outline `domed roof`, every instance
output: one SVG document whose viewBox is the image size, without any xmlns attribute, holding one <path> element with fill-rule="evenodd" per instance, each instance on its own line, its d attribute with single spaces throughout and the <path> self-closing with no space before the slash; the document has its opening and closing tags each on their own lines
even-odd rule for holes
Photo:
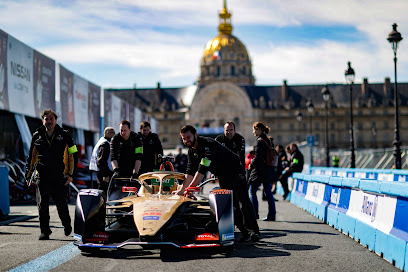
<svg viewBox="0 0 408 272">
<path fill-rule="evenodd" d="M 250 57 L 244 44 L 239 39 L 232 35 L 231 14 L 227 11 L 226 0 L 224 0 L 224 6 L 221 12 L 219 13 L 220 23 L 218 28 L 219 34 L 207 43 L 201 61 L 201 73 L 197 83 L 203 85 L 215 82 L 226 81 L 233 82 L 237 84 L 254 84 L 255 80 L 252 74 L 252 67 Z"/>
<path fill-rule="evenodd" d="M 224 34 L 220 34 L 208 42 L 206 46 L 203 54 L 203 58 L 202 58 L 205 63 L 218 59 L 222 59 L 224 61 L 228 60 L 232 60 L 249 61 L 249 56 L 245 46 L 238 38 L 232 35 Z"/>
</svg>

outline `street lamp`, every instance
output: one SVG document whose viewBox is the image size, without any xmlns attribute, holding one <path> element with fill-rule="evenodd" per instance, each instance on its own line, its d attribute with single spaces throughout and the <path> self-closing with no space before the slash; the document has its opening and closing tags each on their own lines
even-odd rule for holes
<svg viewBox="0 0 408 272">
<path fill-rule="evenodd" d="M 312 124 L 312 116 L 314 109 L 314 105 L 313 105 L 311 97 L 309 97 L 306 103 L 307 110 L 309 114 L 309 119 L 310 125 L 309 127 L 310 133 L 311 136 L 313 131 Z"/>
<path fill-rule="evenodd" d="M 395 77 L 394 84 L 394 96 L 395 118 L 394 143 L 393 141 L 394 149 L 395 169 L 401 169 L 402 162 L 401 161 L 401 154 L 400 145 L 401 145 L 399 133 L 399 122 L 398 101 L 397 78 L 397 55 L 398 43 L 403 39 L 401 35 L 397 30 L 397 24 L 395 23 L 392 25 L 393 29 L 389 34 L 387 40 L 391 43 L 394 54 L 394 73 Z"/>
<path fill-rule="evenodd" d="M 297 111 L 296 114 L 296 118 L 298 122 L 298 142 L 302 141 L 301 140 L 301 122 L 303 118 L 303 114 L 299 111 Z"/>
<path fill-rule="evenodd" d="M 327 83 L 324 88 L 323 86 L 321 93 L 322 93 L 323 100 L 325 101 L 325 124 L 326 122 L 325 129 L 325 135 L 326 141 L 325 139 L 326 158 L 326 167 L 330 167 L 329 149 L 329 145 L 328 126 L 328 106 L 330 98 L 330 93 Z"/>
<path fill-rule="evenodd" d="M 345 71 L 345 77 L 347 82 L 349 86 L 350 104 L 350 131 L 349 129 L 350 135 L 350 141 L 351 161 L 350 168 L 355 168 L 355 151 L 354 138 L 353 117 L 353 104 L 352 91 L 352 87 L 354 83 L 355 75 L 354 70 L 351 66 L 351 62 L 348 62 L 348 67 Z"/>
</svg>

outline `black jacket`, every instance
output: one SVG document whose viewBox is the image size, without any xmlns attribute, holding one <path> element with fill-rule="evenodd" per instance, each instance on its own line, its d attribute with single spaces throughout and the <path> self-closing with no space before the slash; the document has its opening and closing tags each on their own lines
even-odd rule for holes
<svg viewBox="0 0 408 272">
<path fill-rule="evenodd" d="M 240 159 L 243 166 L 245 165 L 245 139 L 239 134 L 237 133 L 236 132 L 230 141 L 224 134 L 219 135 L 214 139 L 219 142 L 223 145 L 225 146 L 234 153 L 237 154 Z"/>
<path fill-rule="evenodd" d="M 108 160 L 110 153 L 110 143 L 108 142 L 104 142 L 99 146 L 97 160 L 97 166 L 99 170 L 99 174 L 103 177 L 107 177 L 112 175 L 112 171 L 110 169 L 108 165 Z"/>
<path fill-rule="evenodd" d="M 275 169 L 272 167 L 267 165 L 266 162 L 267 151 L 267 147 L 266 143 L 261 139 L 264 139 L 270 145 L 270 141 L 266 135 L 266 134 L 262 133 L 257 139 L 254 148 L 254 157 L 251 162 L 250 173 L 248 183 L 267 182 L 272 182 L 275 174 Z"/>
<path fill-rule="evenodd" d="M 142 139 L 143 143 L 143 154 L 142 159 L 141 170 L 138 172 L 141 173 L 151 172 L 155 169 L 158 169 L 159 165 L 158 164 L 157 157 L 159 154 L 163 155 L 163 150 L 161 142 L 157 134 L 155 133 L 150 133 L 145 139 L 140 132 L 138 132 L 138 136 Z"/>
<path fill-rule="evenodd" d="M 119 174 L 122 176 L 128 176 L 132 175 L 136 160 L 142 160 L 143 149 L 142 139 L 134 132 L 132 130 L 128 139 L 129 140 L 124 140 L 120 134 L 120 133 L 116 134 L 112 139 L 110 144 L 111 160 L 117 160 L 119 169 L 120 170 Z"/>
<path fill-rule="evenodd" d="M 33 135 L 31 143 L 29 155 L 26 164 L 26 179 L 29 179 L 33 173 L 35 164 L 37 164 L 36 169 L 38 172 L 41 182 L 51 179 L 59 180 L 63 178 L 64 175 L 68 175 L 73 176 L 75 171 L 78 158 L 77 148 L 71 136 L 68 131 L 64 130 L 58 125 L 56 125 L 52 137 L 48 138 L 45 127 L 42 126 L 37 129 Z"/>
<path fill-rule="evenodd" d="M 291 156 L 291 159 L 289 169 L 287 172 L 290 173 L 298 172 L 302 172 L 304 163 L 304 158 L 301 152 L 297 149 Z"/>
<path fill-rule="evenodd" d="M 189 148 L 188 153 L 188 160 L 186 173 L 193 176 L 198 172 L 204 175 L 209 171 L 219 178 L 221 188 L 231 188 L 235 186 L 234 182 L 238 180 L 239 175 L 245 176 L 245 172 L 244 167 L 241 165 L 240 160 L 237 155 L 221 144 L 213 139 L 208 137 L 198 136 L 198 144 L 197 149 Z"/>
</svg>

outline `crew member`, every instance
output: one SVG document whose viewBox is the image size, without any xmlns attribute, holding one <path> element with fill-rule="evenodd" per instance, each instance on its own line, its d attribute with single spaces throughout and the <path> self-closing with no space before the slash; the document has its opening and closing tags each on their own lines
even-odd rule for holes
<svg viewBox="0 0 408 272">
<path fill-rule="evenodd" d="M 141 174 L 153 171 L 159 169 L 158 160 L 158 154 L 163 155 L 163 150 L 161 142 L 157 134 L 151 132 L 151 124 L 147 121 L 143 121 L 140 125 L 140 132 L 138 132 L 139 137 L 143 140 L 143 149 L 142 162 L 141 167 L 139 173 Z"/>
<path fill-rule="evenodd" d="M 58 213 L 64 227 L 64 232 L 67 237 L 72 233 L 71 220 L 66 200 L 66 186 L 73 180 L 73 176 L 77 162 L 77 148 L 71 136 L 68 131 L 62 129 L 57 123 L 57 115 L 53 110 L 49 109 L 42 112 L 41 116 L 43 125 L 35 131 L 32 138 L 29 155 L 26 164 L 26 181 L 29 182 L 34 171 L 37 170 L 36 181 L 37 179 L 37 190 L 36 195 L 39 212 L 39 217 L 41 234 L 38 240 L 48 240 L 52 232 L 49 225 L 50 218 L 49 213 L 49 198 L 52 197 L 58 210 Z"/>
<path fill-rule="evenodd" d="M 113 173 L 112 168 L 110 152 L 110 142 L 112 138 L 115 134 L 114 128 L 110 127 L 106 127 L 104 130 L 104 136 L 99 139 L 93 150 L 90 162 L 89 169 L 96 172 L 97 176 L 98 188 L 106 193 L 110 179 Z"/>
<path fill-rule="evenodd" d="M 197 186 L 202 180 L 207 171 L 209 171 L 218 177 L 219 182 L 221 189 L 226 189 L 233 190 L 234 202 L 234 218 L 236 226 L 239 228 L 243 236 L 240 241 L 247 241 L 250 239 L 255 242 L 259 241 L 259 228 L 256 221 L 253 207 L 248 195 L 247 187 L 244 168 L 239 159 L 235 154 L 212 138 L 206 137 L 198 136 L 196 129 L 190 125 L 186 125 L 181 129 L 180 134 L 184 144 L 189 148 L 188 153 L 188 160 L 185 180 L 177 194 L 182 195 L 187 187 L 193 186 Z"/>
<path fill-rule="evenodd" d="M 113 171 L 115 176 L 130 177 L 137 178 L 140 169 L 143 152 L 143 147 L 142 140 L 136 133 L 131 130 L 130 122 L 126 120 L 122 120 L 119 125 L 119 133 L 114 136 L 111 141 L 110 151 L 111 153 L 111 160 Z"/>
<path fill-rule="evenodd" d="M 241 162 L 244 167 L 245 163 L 245 141 L 244 137 L 237 133 L 236 132 L 236 128 L 234 123 L 230 121 L 229 121 L 224 124 L 224 134 L 220 134 L 214 139 L 219 142 L 223 145 L 225 146 L 239 157 Z"/>
</svg>

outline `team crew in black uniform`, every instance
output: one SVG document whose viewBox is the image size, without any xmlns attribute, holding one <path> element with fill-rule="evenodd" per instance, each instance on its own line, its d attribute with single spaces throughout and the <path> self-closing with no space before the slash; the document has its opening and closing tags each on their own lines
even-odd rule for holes
<svg viewBox="0 0 408 272">
<path fill-rule="evenodd" d="M 233 190 L 234 200 L 234 218 L 236 226 L 240 229 L 242 236 L 241 241 L 247 241 L 250 239 L 255 242 L 259 241 L 259 228 L 256 221 L 253 206 L 249 199 L 244 168 L 237 155 L 213 139 L 206 137 L 198 136 L 196 129 L 192 126 L 186 125 L 181 130 L 180 134 L 184 144 L 189 148 L 188 153 L 188 161 L 186 175 L 182 188 L 175 193 L 182 195 L 187 187 L 192 186 L 197 186 L 202 180 L 207 171 L 209 171 L 218 177 L 220 188 Z"/>
<path fill-rule="evenodd" d="M 41 115 L 43 125 L 35 131 L 32 138 L 29 155 L 26 164 L 26 181 L 30 184 L 31 177 L 36 169 L 37 193 L 36 191 L 37 204 L 39 211 L 39 217 L 41 234 L 38 240 L 48 240 L 52 232 L 49 225 L 50 218 L 49 213 L 49 198 L 52 197 L 57 207 L 58 213 L 64 227 L 64 232 L 66 236 L 70 235 L 72 231 L 71 222 L 66 199 L 66 186 L 72 181 L 77 162 L 77 148 L 71 136 L 68 131 L 62 129 L 57 123 L 57 114 L 53 111 L 49 109 L 44 111 Z"/>
<path fill-rule="evenodd" d="M 159 168 L 158 161 L 158 154 L 163 155 L 163 150 L 161 142 L 157 134 L 151 132 L 151 126 L 149 122 L 143 121 L 140 125 L 140 132 L 138 132 L 138 136 L 142 139 L 143 145 L 143 151 L 141 167 L 139 173 L 140 174 L 151 172 Z"/>
<path fill-rule="evenodd" d="M 236 128 L 234 123 L 230 121 L 225 123 L 224 128 L 224 134 L 218 135 L 215 139 L 234 153 L 237 154 L 240 159 L 243 166 L 245 165 L 245 139 L 240 134 L 236 133 Z"/>
<path fill-rule="evenodd" d="M 114 176 L 130 177 L 137 178 L 139 174 L 143 152 L 143 145 L 141 137 L 135 132 L 131 131 L 130 122 L 125 120 L 120 123 L 119 128 L 120 132 L 113 137 L 111 141 L 111 159 L 113 168 Z"/>
</svg>

